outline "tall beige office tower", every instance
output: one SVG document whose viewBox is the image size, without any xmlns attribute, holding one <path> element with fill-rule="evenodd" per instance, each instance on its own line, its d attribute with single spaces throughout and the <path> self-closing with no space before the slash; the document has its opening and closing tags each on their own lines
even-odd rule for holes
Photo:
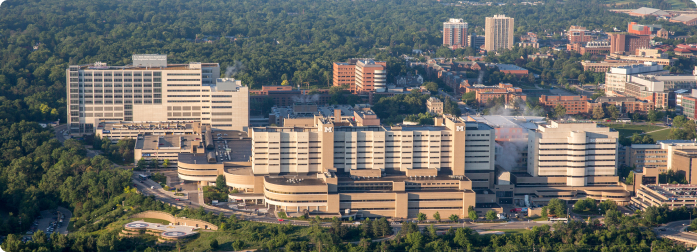
<svg viewBox="0 0 697 252">
<path fill-rule="evenodd" d="M 514 19 L 503 15 L 494 15 L 494 17 L 487 17 L 485 23 L 485 50 L 490 51 L 495 51 L 502 48 L 511 49 L 514 44 Z"/>
</svg>

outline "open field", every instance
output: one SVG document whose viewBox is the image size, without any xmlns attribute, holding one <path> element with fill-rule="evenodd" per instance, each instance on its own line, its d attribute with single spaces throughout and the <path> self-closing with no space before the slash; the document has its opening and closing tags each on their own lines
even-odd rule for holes
<svg viewBox="0 0 697 252">
<path fill-rule="evenodd" d="M 654 132 L 647 134 L 647 135 L 651 136 L 654 140 L 658 141 L 659 140 L 664 140 L 668 139 L 668 135 L 670 134 L 670 128 L 666 128 L 666 129 Z"/>
<path fill-rule="evenodd" d="M 665 127 L 660 126 L 648 125 L 641 125 L 621 124 L 603 124 L 604 126 L 617 130 L 620 134 L 620 138 L 630 137 L 635 133 L 640 134 L 656 130 L 658 130 Z M 659 139 L 653 138 L 657 140 Z"/>
</svg>

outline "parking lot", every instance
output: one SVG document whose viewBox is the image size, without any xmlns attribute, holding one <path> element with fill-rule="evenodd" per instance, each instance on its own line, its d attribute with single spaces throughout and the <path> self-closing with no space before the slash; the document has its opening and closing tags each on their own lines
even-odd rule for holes
<svg viewBox="0 0 697 252">
<path fill-rule="evenodd" d="M 31 239 L 31 235 L 39 230 L 44 231 L 48 236 L 55 232 L 62 234 L 68 234 L 67 227 L 71 214 L 68 209 L 61 208 L 58 210 L 52 210 L 50 211 L 46 210 L 41 212 L 40 218 L 36 219 L 30 229 L 23 238 L 24 241 L 27 241 Z"/>
</svg>

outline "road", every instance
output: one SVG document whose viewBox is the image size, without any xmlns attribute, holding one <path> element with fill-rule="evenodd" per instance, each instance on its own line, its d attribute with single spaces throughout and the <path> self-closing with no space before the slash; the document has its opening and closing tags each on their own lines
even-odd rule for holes
<svg viewBox="0 0 697 252">
<path fill-rule="evenodd" d="M 663 225 L 659 227 L 654 228 L 654 232 L 659 236 L 678 241 L 687 243 L 691 243 L 693 245 L 697 245 L 697 234 L 689 232 L 684 232 L 685 228 L 690 224 L 690 220 L 684 220 L 682 221 L 677 221 L 668 223 Z"/>
<path fill-rule="evenodd" d="M 63 135 L 63 131 L 65 131 L 68 129 L 67 124 L 61 124 L 63 125 L 59 125 L 53 128 L 56 139 L 62 143 L 68 139 Z"/>
</svg>

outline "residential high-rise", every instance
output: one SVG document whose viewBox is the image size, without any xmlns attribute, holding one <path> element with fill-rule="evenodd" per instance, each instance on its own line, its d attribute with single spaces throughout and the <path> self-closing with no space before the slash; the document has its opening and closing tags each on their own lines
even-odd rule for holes
<svg viewBox="0 0 697 252">
<path fill-rule="evenodd" d="M 609 34 L 610 39 L 611 43 L 610 53 L 623 53 L 636 54 L 637 49 L 649 48 L 650 35 L 645 35 L 623 34 Z"/>
<path fill-rule="evenodd" d="M 97 124 L 103 121 L 163 122 L 168 121 L 199 121 L 204 124 L 210 124 L 214 129 L 227 130 L 247 130 L 249 117 L 248 90 L 239 80 L 229 79 L 220 79 L 220 68 L 218 63 L 210 63 L 168 64 L 166 55 L 133 55 L 133 65 L 123 66 L 109 66 L 105 63 L 98 62 L 92 65 L 72 65 L 67 69 L 68 119 L 71 135 L 93 134 Z"/>
<path fill-rule="evenodd" d="M 468 46 L 468 24 L 461 19 L 451 19 L 447 22 L 443 22 L 443 45 L 449 46 L 453 49 L 463 48 Z"/>
<path fill-rule="evenodd" d="M 486 17 L 485 24 L 485 50 L 490 51 L 495 51 L 499 49 L 511 49 L 514 45 L 514 19 L 503 15 L 494 15 L 494 17 Z"/>
<path fill-rule="evenodd" d="M 340 86 L 347 85 L 352 93 L 383 92 L 387 89 L 387 81 L 386 62 L 382 61 L 376 61 L 373 59 L 361 58 L 363 59 L 353 58 L 346 62 L 334 62 L 333 67 L 333 86 Z"/>
</svg>

